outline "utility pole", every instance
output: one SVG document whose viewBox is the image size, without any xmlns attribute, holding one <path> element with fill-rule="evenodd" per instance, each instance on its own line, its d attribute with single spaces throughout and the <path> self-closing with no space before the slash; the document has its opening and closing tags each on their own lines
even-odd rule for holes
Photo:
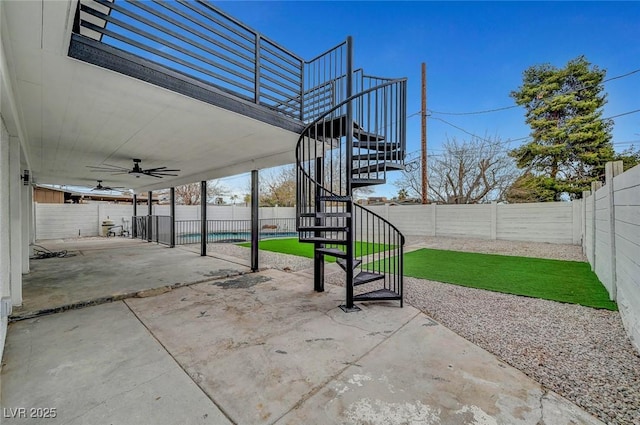
<svg viewBox="0 0 640 425">
<path fill-rule="evenodd" d="M 422 204 L 428 204 L 428 188 L 427 165 L 427 93 L 426 89 L 427 85 L 426 68 L 426 63 L 422 62 L 422 90 L 421 113 L 421 146 L 422 150 L 421 165 L 422 189 Z"/>
</svg>

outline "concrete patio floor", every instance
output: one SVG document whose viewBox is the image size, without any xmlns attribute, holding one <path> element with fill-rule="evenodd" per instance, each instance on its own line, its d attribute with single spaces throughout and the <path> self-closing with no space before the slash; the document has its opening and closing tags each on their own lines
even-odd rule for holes
<svg viewBox="0 0 640 425">
<path fill-rule="evenodd" d="M 188 284 L 249 272 L 248 263 L 240 259 L 230 258 L 202 257 L 195 255 L 190 248 L 177 247 L 173 249 L 135 239 L 117 238 L 87 238 L 43 241 L 37 243 L 44 248 L 55 252 L 66 251 L 71 255 L 63 258 L 44 258 L 30 261 L 30 273 L 23 276 L 23 306 L 13 308 L 12 320 L 18 320 L 46 313 L 56 312 L 131 297 L 143 291 L 168 289 Z"/>
<path fill-rule="evenodd" d="M 600 424 L 592 416 L 532 380 L 410 306 L 399 308 L 396 303 L 361 304 L 361 312 L 346 314 L 337 307 L 343 300 L 343 288 L 328 285 L 326 293 L 313 293 L 309 273 L 287 273 L 276 269 L 178 287 L 162 294 L 144 298 L 133 298 L 12 323 L 9 328 L 2 372 L 3 423 L 98 424 L 538 424 Z M 29 408 L 55 408 L 56 417 L 48 420 L 29 418 Z M 175 260 L 170 261 L 176 273 L 190 270 Z M 90 274 L 84 278 L 98 283 L 101 275 Z M 14 417 L 21 407 L 26 407 L 25 418 Z M 179 250 L 164 250 L 181 257 Z"/>
</svg>

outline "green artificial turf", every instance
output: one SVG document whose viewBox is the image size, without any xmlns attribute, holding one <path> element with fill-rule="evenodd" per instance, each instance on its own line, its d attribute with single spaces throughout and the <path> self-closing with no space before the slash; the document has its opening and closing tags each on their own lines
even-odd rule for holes
<svg viewBox="0 0 640 425">
<path fill-rule="evenodd" d="M 586 262 L 564 261 L 523 257 L 482 254 L 430 249 L 422 249 L 404 254 L 404 274 L 408 276 L 505 293 L 539 298 L 617 311 L 617 304 L 610 300 L 606 290 Z"/>
<path fill-rule="evenodd" d="M 314 243 L 302 243 L 296 238 L 278 238 L 274 239 L 263 240 L 259 242 L 259 249 L 269 251 L 300 256 L 309 258 L 313 258 L 314 254 Z M 390 249 L 390 245 L 367 243 L 355 241 L 355 257 L 360 256 L 362 252 L 366 255 L 380 251 Z M 325 256 L 326 262 L 335 262 L 335 257 Z M 251 243 L 240 243 L 239 246 L 249 247 Z M 341 245 L 339 248 L 344 249 Z"/>
</svg>

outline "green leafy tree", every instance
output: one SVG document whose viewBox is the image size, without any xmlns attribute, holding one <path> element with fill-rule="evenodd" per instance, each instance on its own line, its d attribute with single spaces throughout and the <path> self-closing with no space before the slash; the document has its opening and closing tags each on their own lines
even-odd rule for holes
<svg viewBox="0 0 640 425">
<path fill-rule="evenodd" d="M 611 141 L 612 120 L 602 119 L 602 109 L 606 102 L 606 96 L 603 92 L 603 82 L 606 71 L 590 64 L 584 56 L 569 61 L 564 68 L 557 68 L 549 64 L 535 65 L 524 71 L 522 87 L 510 94 L 518 104 L 526 108 L 526 122 L 532 129 L 530 142 L 512 151 L 511 155 L 516 159 L 518 167 L 526 169 L 531 175 L 525 179 L 529 187 L 540 193 L 553 192 L 553 200 L 560 200 L 567 195 L 571 198 L 579 198 L 583 190 L 589 189 L 591 181 L 603 179 L 605 163 L 614 159 L 614 151 Z"/>
<path fill-rule="evenodd" d="M 556 192 L 554 186 L 555 181 L 549 177 L 543 176 L 533 176 L 530 172 L 526 172 L 517 179 L 506 192 L 505 196 L 505 200 L 510 203 L 550 202 L 554 200 Z"/>
<path fill-rule="evenodd" d="M 616 161 L 623 161 L 623 168 L 625 171 L 639 164 L 640 164 L 640 150 L 635 150 L 632 144 L 630 147 L 619 153 L 616 153 L 615 158 Z"/>
</svg>

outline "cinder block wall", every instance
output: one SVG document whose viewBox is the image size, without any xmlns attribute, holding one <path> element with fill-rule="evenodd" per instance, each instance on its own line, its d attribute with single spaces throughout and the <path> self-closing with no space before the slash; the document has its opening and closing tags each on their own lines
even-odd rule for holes
<svg viewBox="0 0 640 425">
<path fill-rule="evenodd" d="M 611 299 L 617 301 L 623 322 L 633 344 L 640 352 L 640 165 L 624 173 L 620 173 L 622 164 L 608 163 L 607 168 L 607 178 L 604 186 L 594 185 L 591 192 L 585 193 L 583 211 L 585 219 L 583 249 L 592 268 L 608 291 Z"/>
</svg>

